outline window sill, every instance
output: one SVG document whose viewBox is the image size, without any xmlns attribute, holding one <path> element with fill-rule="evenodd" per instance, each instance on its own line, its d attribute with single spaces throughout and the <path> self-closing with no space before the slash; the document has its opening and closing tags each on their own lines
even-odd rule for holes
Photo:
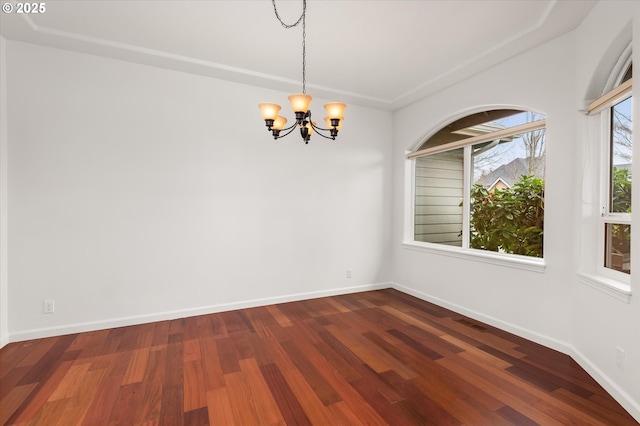
<svg viewBox="0 0 640 426">
<path fill-rule="evenodd" d="M 468 260 L 490 264 L 541 273 L 545 271 L 546 265 L 543 259 L 517 255 L 495 253 L 480 250 L 446 246 L 438 244 L 417 242 L 413 241 L 406 241 L 401 245 L 406 249 L 419 251 L 434 254 Z"/>
<path fill-rule="evenodd" d="M 591 287 L 599 291 L 623 302 L 629 304 L 632 294 L 630 285 L 613 279 L 597 275 L 594 275 L 586 273 L 578 273 L 578 281 L 583 284 Z"/>
</svg>

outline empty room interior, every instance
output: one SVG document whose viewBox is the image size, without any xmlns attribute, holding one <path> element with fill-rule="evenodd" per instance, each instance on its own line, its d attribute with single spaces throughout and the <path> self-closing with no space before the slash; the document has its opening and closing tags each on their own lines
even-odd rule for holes
<svg viewBox="0 0 640 426">
<path fill-rule="evenodd" d="M 0 25 L 0 423 L 8 425 L 404 424 L 638 424 L 640 418 L 640 241 L 635 230 L 640 224 L 640 186 L 631 183 L 639 163 L 632 123 L 640 114 L 634 106 L 633 63 L 640 54 L 640 1 L 363 1 L 300 0 L 192 1 L 51 1 L 27 3 L 5 0 Z"/>
</svg>

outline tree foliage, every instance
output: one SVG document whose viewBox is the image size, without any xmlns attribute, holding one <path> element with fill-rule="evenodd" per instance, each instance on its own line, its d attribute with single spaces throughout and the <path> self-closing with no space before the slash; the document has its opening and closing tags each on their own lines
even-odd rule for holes
<svg viewBox="0 0 640 426">
<path fill-rule="evenodd" d="M 544 164 L 546 156 L 546 141 L 545 136 L 546 128 L 523 133 L 522 138 L 526 154 L 525 158 L 527 163 L 527 174 L 533 176 L 535 175 L 540 168 L 541 164 Z M 529 111 L 526 114 L 527 122 L 532 122 L 540 120 L 545 116 Z"/>
<path fill-rule="evenodd" d="M 614 166 L 612 170 L 611 211 L 618 213 L 631 213 L 631 174 L 629 169 L 622 168 L 618 168 Z M 612 247 L 615 253 L 629 253 L 631 248 L 630 246 L 631 242 L 630 226 L 621 224 L 611 224 L 612 242 Z"/>
<path fill-rule="evenodd" d="M 624 112 L 624 108 L 621 108 L 622 103 L 613 107 L 613 140 L 614 142 L 613 147 L 614 155 L 631 163 L 632 149 L 632 119 L 630 115 Z M 630 100 L 626 100 L 622 102 L 630 102 Z"/>
<path fill-rule="evenodd" d="M 472 248 L 537 257 L 543 257 L 544 186 L 544 179 L 523 175 L 513 187 L 491 192 L 481 184 L 475 184 L 471 191 L 471 199 L 470 244 Z"/>
<path fill-rule="evenodd" d="M 612 169 L 612 175 L 611 182 L 612 186 L 611 190 L 612 198 L 611 203 L 612 201 L 611 211 L 619 213 L 631 213 L 631 177 L 630 170 L 625 168 L 618 168 L 614 166 Z"/>
</svg>

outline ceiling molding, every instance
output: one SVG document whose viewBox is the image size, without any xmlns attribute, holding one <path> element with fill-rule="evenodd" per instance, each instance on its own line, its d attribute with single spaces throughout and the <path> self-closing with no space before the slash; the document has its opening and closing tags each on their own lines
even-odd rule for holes
<svg viewBox="0 0 640 426">
<path fill-rule="evenodd" d="M 483 59 L 488 58 L 492 55 L 510 45 L 542 28 L 557 4 L 557 0 L 552 0 L 547 6 L 536 21 L 532 25 L 511 37 L 488 48 L 477 55 L 472 57 L 453 68 L 443 73 L 415 88 L 397 97 L 389 103 L 398 107 L 404 106 L 409 103 L 407 100 L 412 98 L 412 102 L 418 99 L 436 92 L 443 89 L 444 87 L 439 88 L 439 82 L 445 82 L 449 80 L 460 81 L 461 74 L 465 76 L 464 70 L 468 68 L 472 63 L 477 63 Z M 494 64 L 490 64 L 485 69 Z"/>
<path fill-rule="evenodd" d="M 355 90 L 347 90 L 311 82 L 306 86 L 313 91 L 314 96 L 326 99 L 339 99 L 345 102 L 386 110 L 396 110 L 435 93 L 549 40 L 574 29 L 593 6 L 575 5 L 582 2 L 563 2 L 553 0 L 544 2 L 544 7 L 534 16 L 525 18 L 531 23 L 510 36 L 492 44 L 478 44 L 478 54 L 456 61 L 456 45 L 465 46 L 469 39 L 449 40 L 454 59 L 450 59 L 451 67 L 435 75 L 421 74 L 418 70 L 403 76 L 407 84 L 414 84 L 412 88 L 396 95 L 388 90 L 393 96 L 386 97 Z M 287 92 L 299 92 L 300 80 L 178 53 L 127 43 L 126 36 L 120 41 L 83 34 L 56 27 L 37 24 L 29 15 L 23 14 L 19 20 L 16 15 L 2 16 L 2 36 L 8 39 L 37 44 L 189 73 Z M 358 57 L 336 60 L 342 67 L 353 67 L 352 78 L 357 78 L 360 72 L 374 72 L 378 70 L 358 70 Z M 487 16 L 500 10 L 499 2 L 487 2 Z M 573 11 L 572 7 L 581 14 L 572 24 L 562 24 Z M 247 55 L 256 54 L 256 47 L 248 45 L 238 45 L 239 50 L 247 50 Z M 342 87 L 357 87 L 357 81 L 350 82 L 346 76 L 341 81 Z M 397 75 L 387 77 L 379 74 L 380 85 L 384 86 L 387 80 L 397 80 Z M 410 46 L 399 57 L 411 60 L 413 53 Z M 404 72 L 403 63 L 398 63 L 398 72 Z M 415 25 L 421 18 L 409 17 L 416 20 L 408 24 Z M 40 15 L 36 20 L 47 20 L 46 15 Z M 130 25 L 122 31 L 135 31 Z M 388 66 L 383 56 L 378 60 Z M 104 8 L 110 2 L 100 2 Z M 342 6 L 353 2 L 341 1 Z M 431 51 L 425 50 L 423 55 L 429 55 Z M 180 31 L 181 26 L 176 26 L 174 31 Z M 402 88 L 403 84 L 389 87 Z M 256 61 L 247 63 L 259 65 Z"/>
</svg>

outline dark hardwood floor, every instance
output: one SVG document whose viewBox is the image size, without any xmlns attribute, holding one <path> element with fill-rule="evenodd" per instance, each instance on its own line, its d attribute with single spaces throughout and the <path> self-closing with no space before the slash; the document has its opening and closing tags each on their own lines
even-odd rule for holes
<svg viewBox="0 0 640 426">
<path fill-rule="evenodd" d="M 221 313 L 176 320 L 9 344 L 0 351 L 0 424 L 9 425 L 236 425 L 355 425 L 359 424 L 426 425 L 637 425 L 633 418 L 569 357 L 395 290 L 388 289 Z"/>
</svg>

